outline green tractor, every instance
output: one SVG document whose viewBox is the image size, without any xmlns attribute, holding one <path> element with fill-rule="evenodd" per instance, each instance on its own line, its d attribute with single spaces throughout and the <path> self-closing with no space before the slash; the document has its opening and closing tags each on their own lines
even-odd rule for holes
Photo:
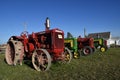
<svg viewBox="0 0 120 80">
<path fill-rule="evenodd" d="M 80 55 L 79 54 L 77 44 L 77 38 L 65 38 L 64 41 L 65 46 L 71 50 L 71 53 L 73 53 L 73 57 L 75 58 L 79 58 Z"/>
<path fill-rule="evenodd" d="M 77 38 L 73 38 L 73 37 L 68 31 L 67 36 L 68 37 L 64 39 L 64 41 L 65 47 L 69 48 L 73 54 L 74 58 L 79 58 L 81 54 L 82 55 L 87 55 L 93 53 L 95 51 L 94 46 L 94 42 L 93 38 L 83 38 L 79 37 Z"/>
<path fill-rule="evenodd" d="M 107 46 L 107 41 L 102 38 L 94 38 L 94 44 L 95 48 L 101 50 L 99 51 L 104 52 L 108 49 Z"/>
</svg>

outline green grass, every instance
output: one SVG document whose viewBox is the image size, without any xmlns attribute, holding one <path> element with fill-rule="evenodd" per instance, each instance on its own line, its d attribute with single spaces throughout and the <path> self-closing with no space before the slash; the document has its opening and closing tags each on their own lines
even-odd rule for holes
<svg viewBox="0 0 120 80">
<path fill-rule="evenodd" d="M 45 72 L 37 72 L 34 68 L 29 65 L 31 65 L 30 62 L 27 64 L 23 64 L 21 67 L 20 65 L 14 66 L 9 66 L 9 65 L 5 63 L 4 58 L 4 54 L 0 54 L 0 80 L 119 80 L 120 78 L 120 48 L 111 48 L 106 52 L 102 53 L 98 51 L 91 55 L 87 56 L 83 56 L 79 59 L 73 59 L 70 64 L 64 64 L 56 63 L 52 63 L 51 69 Z"/>
</svg>

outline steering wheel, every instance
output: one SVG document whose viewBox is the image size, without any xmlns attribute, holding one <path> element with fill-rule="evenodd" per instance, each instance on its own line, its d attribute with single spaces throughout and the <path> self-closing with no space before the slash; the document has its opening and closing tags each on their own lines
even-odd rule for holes
<svg viewBox="0 0 120 80">
<path fill-rule="evenodd" d="M 28 32 L 27 31 L 23 31 L 21 34 L 21 36 L 25 36 L 28 37 Z"/>
</svg>

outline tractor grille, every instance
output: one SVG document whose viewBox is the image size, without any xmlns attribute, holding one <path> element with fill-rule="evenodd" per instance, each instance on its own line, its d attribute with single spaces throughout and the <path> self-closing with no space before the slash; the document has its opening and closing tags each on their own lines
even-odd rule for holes
<svg viewBox="0 0 120 80">
<path fill-rule="evenodd" d="M 64 46 L 64 38 L 62 34 L 60 33 L 55 33 L 55 48 L 58 49 L 62 49 Z"/>
</svg>

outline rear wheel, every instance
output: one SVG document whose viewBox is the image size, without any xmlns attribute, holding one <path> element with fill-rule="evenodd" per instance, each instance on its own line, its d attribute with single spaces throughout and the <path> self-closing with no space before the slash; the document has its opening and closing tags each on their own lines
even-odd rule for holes
<svg viewBox="0 0 120 80">
<path fill-rule="evenodd" d="M 9 42 L 6 47 L 5 57 L 6 61 L 9 65 L 13 65 L 14 62 L 15 52 L 14 46 L 12 42 Z"/>
<path fill-rule="evenodd" d="M 95 51 L 96 53 L 96 48 L 95 47 L 93 48 L 92 49 L 93 54 Z"/>
<path fill-rule="evenodd" d="M 83 49 L 83 55 L 88 55 L 92 53 L 93 51 L 91 47 L 89 46 L 85 46 Z"/>
<path fill-rule="evenodd" d="M 5 56 L 6 62 L 10 65 L 16 65 L 18 62 L 21 66 L 22 64 L 22 62 L 24 53 L 24 49 L 23 45 L 21 41 L 12 40 L 8 42 L 6 49 Z"/>
<path fill-rule="evenodd" d="M 38 71 L 46 71 L 50 68 L 51 64 L 51 57 L 49 53 L 48 54 L 47 50 L 43 49 L 39 49 L 35 51 L 34 52 L 32 56 L 32 63 L 34 68 Z"/>
</svg>

